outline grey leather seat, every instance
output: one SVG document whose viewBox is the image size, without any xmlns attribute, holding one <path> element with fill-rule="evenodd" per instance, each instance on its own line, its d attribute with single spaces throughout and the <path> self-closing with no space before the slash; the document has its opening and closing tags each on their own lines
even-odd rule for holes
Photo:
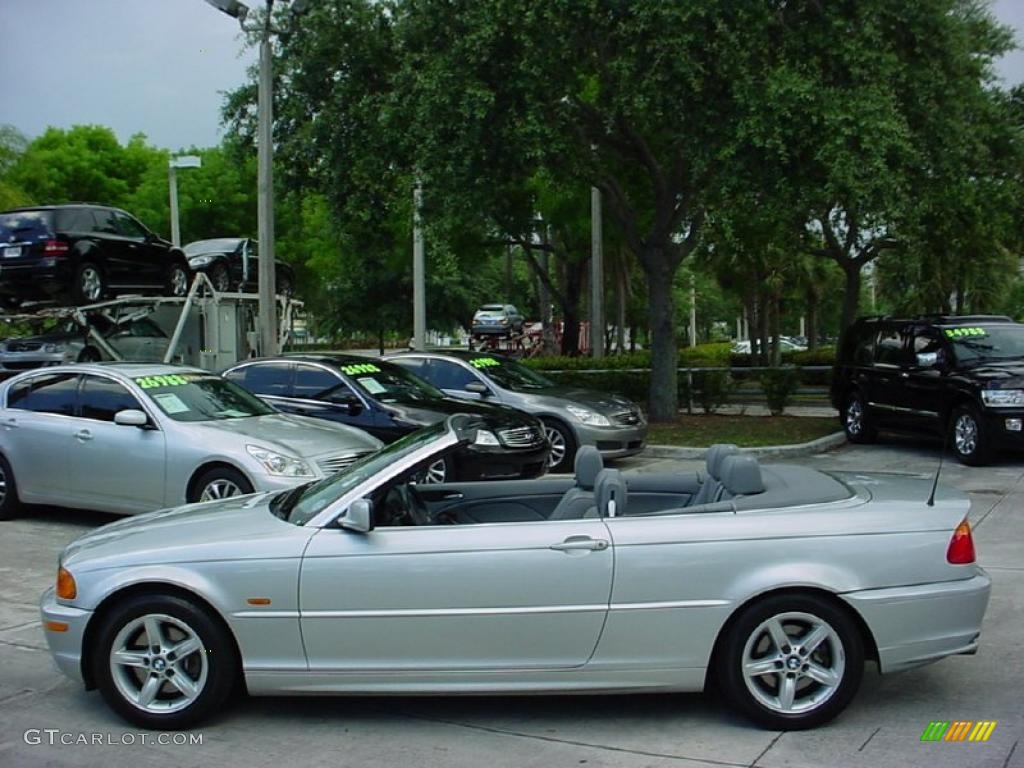
<svg viewBox="0 0 1024 768">
<path fill-rule="evenodd" d="M 739 447 L 733 444 L 714 444 L 708 450 L 706 456 L 706 476 L 700 488 L 691 501 L 689 505 L 697 505 L 717 501 L 722 491 L 721 474 L 724 461 L 727 457 L 740 454 Z"/>
<path fill-rule="evenodd" d="M 620 471 L 615 469 L 602 469 L 597 477 L 594 494 L 596 503 L 583 515 L 588 518 L 602 516 L 611 518 L 625 515 L 628 495 L 626 483 Z"/>
<path fill-rule="evenodd" d="M 595 503 L 594 489 L 599 473 L 603 471 L 603 460 L 595 446 L 581 446 L 577 452 L 575 460 L 575 473 L 576 485 L 568 490 L 563 496 L 548 519 L 553 520 L 578 519 L 583 518 L 589 509 L 593 507 Z"/>
<path fill-rule="evenodd" d="M 762 493 L 765 489 L 759 463 L 753 456 L 738 454 L 726 456 L 722 463 L 721 473 L 722 491 L 718 499 L 725 500 Z"/>
</svg>

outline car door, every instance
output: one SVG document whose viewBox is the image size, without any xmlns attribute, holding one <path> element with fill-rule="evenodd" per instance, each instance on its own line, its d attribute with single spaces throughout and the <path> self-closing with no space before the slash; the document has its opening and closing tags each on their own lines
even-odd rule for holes
<svg viewBox="0 0 1024 768">
<path fill-rule="evenodd" d="M 133 284 L 137 283 L 150 287 L 163 285 L 168 254 L 165 246 L 154 238 L 151 234 L 141 223 L 122 211 L 114 211 L 115 222 L 120 233 L 125 240 L 128 266 L 132 271 Z"/>
<path fill-rule="evenodd" d="M 334 528 L 322 528 L 312 539 L 303 559 L 300 583 L 300 605 L 303 637 L 311 670 L 416 673 L 445 670 L 525 670 L 581 667 L 588 661 L 597 645 L 605 619 L 612 581 L 612 556 L 607 528 L 600 519 L 380 528 L 364 534 Z"/>
<path fill-rule="evenodd" d="M 907 419 L 907 409 L 903 375 L 908 361 L 908 343 L 907 334 L 897 327 L 883 327 L 879 332 L 876 340 L 874 362 L 871 368 L 867 389 L 868 403 L 877 423 L 899 427 L 905 426 Z"/>
<path fill-rule="evenodd" d="M 71 490 L 76 497 L 88 502 L 88 506 L 115 512 L 142 512 L 157 509 L 164 504 L 166 460 L 166 446 L 164 432 L 159 429 L 117 425 L 114 421 L 115 413 L 124 410 L 145 410 L 133 394 L 115 378 L 86 373 L 82 378 L 79 394 L 79 408 L 70 442 L 68 468 Z"/>
<path fill-rule="evenodd" d="M 225 372 L 224 377 L 236 383 L 281 410 L 288 410 L 293 368 L 292 363 L 277 361 L 262 362 L 245 364 Z"/>
<path fill-rule="evenodd" d="M 140 282 L 134 274 L 132 263 L 137 256 L 132 254 L 129 240 L 122 235 L 118 227 L 113 210 L 102 208 L 92 208 L 92 215 L 94 220 L 93 237 L 100 247 L 101 262 L 98 266 L 103 270 L 107 284 L 120 287 L 139 284 Z"/>
<path fill-rule="evenodd" d="M 949 360 L 949 353 L 943 340 L 935 329 L 918 328 L 913 333 L 910 343 L 909 363 L 903 372 L 903 396 L 907 412 L 906 417 L 908 425 L 918 430 L 942 430 L 941 414 L 945 411 L 945 401 L 947 393 L 945 361 Z"/>
<path fill-rule="evenodd" d="M 372 432 L 376 424 L 373 411 L 367 404 L 337 372 L 326 366 L 308 363 L 296 363 L 288 405 L 281 406 L 294 412 L 350 425 Z"/>
<path fill-rule="evenodd" d="M 66 468 L 75 421 L 73 417 L 77 399 L 78 375 L 69 373 L 44 373 L 21 380 L 9 389 L 0 427 L 2 438 L 0 445 L 13 470 L 21 500 L 30 503 L 64 503 L 69 499 L 70 489 L 69 477 Z"/>
</svg>

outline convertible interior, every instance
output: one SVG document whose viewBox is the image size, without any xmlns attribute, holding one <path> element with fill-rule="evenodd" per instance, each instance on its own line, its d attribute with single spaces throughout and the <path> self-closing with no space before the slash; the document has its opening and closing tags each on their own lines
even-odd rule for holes
<svg viewBox="0 0 1024 768">
<path fill-rule="evenodd" d="M 709 448 L 704 471 L 669 473 L 622 472 L 604 467 L 602 458 L 594 447 L 582 447 L 576 455 L 574 476 L 521 480 L 466 482 L 425 485 L 415 483 L 410 476 L 403 477 L 378 492 L 373 501 L 375 526 L 463 524 L 576 519 L 599 517 L 599 508 L 608 516 L 648 516 L 711 513 L 739 513 L 750 510 L 829 502 L 849 498 L 854 492 L 836 477 L 810 468 L 785 465 L 760 465 L 755 457 L 741 453 L 736 445 L 720 444 Z"/>
</svg>

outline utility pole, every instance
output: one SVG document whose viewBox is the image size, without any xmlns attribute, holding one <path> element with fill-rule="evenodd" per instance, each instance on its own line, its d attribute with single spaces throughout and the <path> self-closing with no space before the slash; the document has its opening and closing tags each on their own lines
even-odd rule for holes
<svg viewBox="0 0 1024 768">
<path fill-rule="evenodd" d="M 262 356 L 272 356 L 278 353 L 278 342 L 274 237 L 273 163 L 273 146 L 272 127 L 273 121 L 271 21 L 274 0 L 267 0 L 265 21 L 259 49 L 258 128 L 258 237 L 259 241 L 258 276 L 260 349 Z"/>
<path fill-rule="evenodd" d="M 425 275 L 425 254 L 421 215 L 422 199 L 422 182 L 417 178 L 413 192 L 413 287 L 414 295 L 413 306 L 414 320 L 413 350 L 424 350 L 426 346 L 425 340 L 426 330 Z"/>
<path fill-rule="evenodd" d="M 170 158 L 168 162 L 169 190 L 171 225 L 171 237 L 173 245 L 177 247 L 181 245 L 177 180 L 177 168 L 196 168 L 201 167 L 201 157 L 191 155 Z"/>
<path fill-rule="evenodd" d="M 695 277 L 691 273 L 690 288 L 690 307 L 689 330 L 689 347 L 695 347 L 697 343 L 696 328 L 696 298 Z"/>
<path fill-rule="evenodd" d="M 593 358 L 603 358 L 605 353 L 604 346 L 604 337 L 605 325 L 603 301 L 604 297 L 603 292 L 604 281 L 603 276 L 603 232 L 601 191 L 597 188 L 592 186 L 591 193 L 592 240 L 591 277 L 591 327 L 590 331 L 591 353 Z"/>
</svg>

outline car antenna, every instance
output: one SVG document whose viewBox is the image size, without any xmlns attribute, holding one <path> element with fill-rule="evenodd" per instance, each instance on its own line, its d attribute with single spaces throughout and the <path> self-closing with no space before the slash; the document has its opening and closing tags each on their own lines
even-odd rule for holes
<svg viewBox="0 0 1024 768">
<path fill-rule="evenodd" d="M 933 481 L 930 494 L 926 503 L 928 507 L 933 507 L 938 483 L 940 477 L 945 456 L 946 455 L 949 438 L 948 434 L 944 434 L 942 448 L 939 463 Z"/>
</svg>

